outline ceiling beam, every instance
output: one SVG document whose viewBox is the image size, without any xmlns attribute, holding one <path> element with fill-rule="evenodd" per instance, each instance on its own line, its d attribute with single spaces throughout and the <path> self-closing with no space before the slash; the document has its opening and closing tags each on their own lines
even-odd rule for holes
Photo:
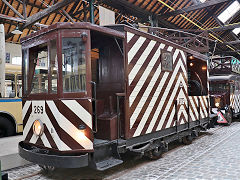
<svg viewBox="0 0 240 180">
<path fill-rule="evenodd" d="M 236 23 L 231 24 L 218 27 L 214 28 L 210 28 L 206 30 L 217 32 L 220 31 L 222 31 L 231 30 L 237 28 L 239 28 L 240 26 L 240 22 Z"/>
<path fill-rule="evenodd" d="M 240 50 L 235 50 L 237 51 L 223 51 L 215 52 L 215 54 L 223 54 L 227 53 L 231 54 L 236 53 L 240 53 Z"/>
<path fill-rule="evenodd" d="M 14 21 L 20 23 L 24 23 L 27 21 L 25 20 L 20 18 L 8 16 L 6 15 L 0 14 L 0 19 L 4 19 Z M 34 23 L 34 25 L 44 28 L 49 26 L 47 25 L 46 25 L 38 23 Z"/>
<path fill-rule="evenodd" d="M 11 10 L 21 18 L 24 19 L 24 18 L 14 7 L 5 0 L 2 0 Z"/>
<path fill-rule="evenodd" d="M 20 18 L 8 16 L 3 14 L 0 14 L 0 19 L 5 19 L 18 22 L 23 23 L 27 22 L 26 21 L 26 20 Z"/>
<path fill-rule="evenodd" d="M 240 44 L 240 40 L 238 40 L 234 41 L 225 42 L 222 44 Z"/>
<path fill-rule="evenodd" d="M 29 26 L 30 26 L 36 22 L 40 20 L 54 12 L 55 12 L 60 9 L 75 1 L 76 0 L 63 0 L 55 4 L 50 7 L 43 10 L 31 16 L 26 19 L 27 20 L 23 27 L 22 27 L 23 29 Z"/>
<path fill-rule="evenodd" d="M 117 0 L 119 1 L 111 0 L 100 0 L 100 2 L 107 5 L 119 10 L 123 13 L 125 13 L 137 17 L 143 21 L 141 22 L 148 22 L 149 20 L 149 16 L 154 16 L 157 14 L 154 14 L 140 7 L 133 4 L 126 0 Z M 176 26 L 168 22 L 160 17 L 157 17 L 157 18 L 161 24 L 162 25 L 169 28 L 176 28 Z"/>
<path fill-rule="evenodd" d="M 203 3 L 196 5 L 190 6 L 186 8 L 181 9 L 174 11 L 168 12 L 170 13 L 166 13 L 163 15 L 161 15 L 162 19 L 163 17 L 166 18 L 172 16 L 174 16 L 185 13 L 186 12 L 188 12 L 201 9 L 216 5 L 220 4 L 221 3 L 230 2 L 234 0 L 210 0 L 212 1 L 207 1 Z"/>
<path fill-rule="evenodd" d="M 37 21 L 39 21 L 50 14 L 55 12 L 71 3 L 75 1 L 76 0 L 63 0 L 53 5 L 52 6 L 45 9 L 27 18 L 24 24 L 20 27 L 19 28 L 20 31 L 22 31 L 26 28 L 29 28 L 27 27 L 34 25 L 32 24 L 36 24 Z M 7 39 L 13 36 L 15 34 L 9 33 L 5 36 L 5 39 Z"/>
</svg>

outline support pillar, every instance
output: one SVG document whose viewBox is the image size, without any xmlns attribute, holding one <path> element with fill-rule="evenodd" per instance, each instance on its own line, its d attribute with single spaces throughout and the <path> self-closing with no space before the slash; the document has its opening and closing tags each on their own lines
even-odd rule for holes
<svg viewBox="0 0 240 180">
<path fill-rule="evenodd" d="M 5 94 L 5 36 L 4 25 L 2 24 L 0 24 L 0 93 L 3 98 Z"/>
<path fill-rule="evenodd" d="M 93 6 L 94 0 L 89 0 L 90 14 L 90 21 L 92 24 L 96 23 L 94 21 L 94 4 Z"/>
</svg>

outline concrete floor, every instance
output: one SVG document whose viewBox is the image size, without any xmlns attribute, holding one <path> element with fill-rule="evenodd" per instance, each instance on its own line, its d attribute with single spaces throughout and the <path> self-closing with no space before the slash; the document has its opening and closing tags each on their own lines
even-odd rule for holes
<svg viewBox="0 0 240 180">
<path fill-rule="evenodd" d="M 1 138 L 0 139 L 0 156 L 1 166 L 1 170 L 6 170 L 10 169 L 23 165 L 29 164 L 29 162 L 21 158 L 18 154 L 18 144 L 22 139 L 22 135 L 18 135 L 16 136 Z"/>
</svg>

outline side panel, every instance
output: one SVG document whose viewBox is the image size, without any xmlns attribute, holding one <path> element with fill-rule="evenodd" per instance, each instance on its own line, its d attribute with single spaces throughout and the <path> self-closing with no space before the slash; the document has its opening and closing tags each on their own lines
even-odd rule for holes
<svg viewBox="0 0 240 180">
<path fill-rule="evenodd" d="M 15 99 L 1 98 L 0 101 L 0 112 L 2 112 L 8 114 L 13 117 L 16 125 L 16 132 L 18 133 L 23 131 L 22 118 L 22 101 L 19 97 L 19 99 Z"/>
<path fill-rule="evenodd" d="M 24 101 L 23 110 L 24 131 L 23 136 L 25 142 L 29 142 L 37 145 L 41 147 L 52 148 L 56 150 L 63 151 L 77 150 L 79 152 L 87 150 L 93 150 L 92 124 L 91 102 L 87 99 L 79 99 L 77 100 L 57 100 L 35 101 Z M 44 132 L 42 136 L 37 136 L 33 134 L 33 130 L 32 126 L 35 120 L 39 119 L 43 122 L 44 126 Z M 79 125 L 83 124 L 86 128 L 84 134 L 80 133 L 79 129 Z M 36 111 L 36 107 L 40 107 L 39 106 L 43 107 L 43 111 Z"/>
<path fill-rule="evenodd" d="M 235 90 L 235 93 L 230 95 L 230 106 L 233 108 L 234 112 L 235 113 L 239 113 L 240 111 L 240 95 L 237 90 L 236 92 Z"/>
<path fill-rule="evenodd" d="M 128 84 L 126 100 L 128 108 L 128 119 L 130 123 L 130 132 L 128 137 L 134 137 L 157 131 L 175 126 L 176 120 L 176 106 L 175 108 L 176 101 L 182 103 L 178 109 L 178 124 L 183 124 L 188 122 L 187 108 L 188 100 L 187 87 L 186 54 L 181 50 L 172 47 L 170 43 L 168 44 L 149 39 L 147 35 L 145 37 L 131 32 L 127 32 L 127 62 Z M 166 51 L 171 53 L 173 58 L 172 71 L 162 70 L 161 57 L 162 51 Z"/>
<path fill-rule="evenodd" d="M 202 119 L 207 118 L 209 114 L 209 103 L 208 96 L 189 96 L 189 113 L 190 121 L 194 121 Z"/>
</svg>

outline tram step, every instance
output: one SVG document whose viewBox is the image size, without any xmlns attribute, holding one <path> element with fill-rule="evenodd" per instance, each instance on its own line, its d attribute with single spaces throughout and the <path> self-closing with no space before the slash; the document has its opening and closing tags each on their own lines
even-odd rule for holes
<svg viewBox="0 0 240 180">
<path fill-rule="evenodd" d="M 103 171 L 107 169 L 123 163 L 123 162 L 122 160 L 111 157 L 111 158 L 108 159 L 100 162 L 96 163 L 96 169 L 100 171 Z"/>
</svg>

